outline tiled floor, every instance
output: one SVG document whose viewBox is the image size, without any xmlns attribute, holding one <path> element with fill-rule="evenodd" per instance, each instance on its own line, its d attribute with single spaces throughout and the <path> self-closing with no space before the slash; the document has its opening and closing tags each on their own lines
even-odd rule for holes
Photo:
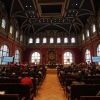
<svg viewBox="0 0 100 100">
<path fill-rule="evenodd" d="M 36 97 L 34 97 L 34 100 L 68 100 L 66 97 L 62 88 L 57 77 L 57 74 L 47 74 L 45 79 L 40 88 L 38 91 L 38 93 Z"/>
</svg>

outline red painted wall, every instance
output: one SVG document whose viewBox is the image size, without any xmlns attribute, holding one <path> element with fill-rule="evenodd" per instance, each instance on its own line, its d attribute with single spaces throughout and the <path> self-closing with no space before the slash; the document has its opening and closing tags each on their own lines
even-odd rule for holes
<svg viewBox="0 0 100 100">
<path fill-rule="evenodd" d="M 7 43 L 7 44 L 10 48 L 11 51 L 10 54 L 11 52 L 10 56 L 14 56 L 16 48 L 19 48 L 21 51 L 21 55 L 22 53 L 21 57 L 21 61 L 24 62 L 29 62 L 30 60 L 30 56 L 32 53 L 32 52 L 36 51 L 40 52 L 42 58 L 40 59 L 42 59 L 41 63 L 43 64 L 46 63 L 46 53 L 48 50 L 48 48 L 27 48 L 25 51 L 23 48 L 20 44 L 17 44 L 13 41 L 7 39 L 6 37 L 0 36 L 0 46 L 5 43 Z M 94 51 L 95 53 L 94 49 L 95 51 L 94 47 L 95 49 L 95 45 L 97 45 L 99 40 L 100 40 L 100 37 L 96 39 L 90 42 L 91 43 L 86 43 L 85 45 L 80 48 L 82 49 L 74 48 L 56 48 L 57 54 L 57 58 L 58 62 L 62 64 L 63 62 L 62 63 L 63 58 L 62 60 L 63 53 L 66 51 L 70 51 L 73 52 L 75 58 L 73 59 L 75 59 L 74 63 L 79 64 L 77 63 L 84 62 L 84 52 L 86 49 L 86 48 L 90 49 L 91 53 L 91 56 L 95 56 Z"/>
<path fill-rule="evenodd" d="M 81 53 L 80 50 L 76 48 L 62 48 L 64 49 L 60 48 L 56 48 L 57 54 L 57 59 L 60 64 L 62 64 L 62 58 L 64 51 L 72 51 L 74 55 L 75 59 L 74 57 L 75 60 L 75 63 L 80 63 L 81 61 L 81 55 L 80 57 Z M 41 57 L 42 61 L 41 63 L 43 64 L 46 63 L 46 53 L 48 49 L 49 48 L 41 48 L 43 49 L 38 48 L 32 49 L 34 48 L 29 48 L 25 50 L 24 55 L 25 53 L 24 60 L 25 62 L 29 62 L 29 59 L 31 54 L 35 49 L 35 51 L 39 51 L 40 52 L 42 56 L 41 55 L 42 59 Z"/>
<path fill-rule="evenodd" d="M 89 43 L 85 44 L 81 49 L 82 61 L 83 63 L 85 58 L 84 57 L 84 53 L 86 49 L 89 49 L 91 54 L 91 58 L 92 56 L 96 56 L 94 52 L 96 52 L 95 49 L 96 51 L 96 46 L 99 42 L 100 44 L 100 42 L 97 41 L 100 41 L 100 37 L 97 38 Z"/>
<path fill-rule="evenodd" d="M 20 50 L 21 54 L 21 62 L 23 62 L 24 58 L 24 53 L 23 55 L 24 51 L 24 50 L 22 46 L 18 44 L 15 43 L 15 42 L 8 39 L 7 38 L 0 35 L 0 46 L 3 44 L 9 45 L 8 46 L 10 49 L 10 56 L 14 56 L 15 54 L 15 50 L 18 49 Z"/>
</svg>

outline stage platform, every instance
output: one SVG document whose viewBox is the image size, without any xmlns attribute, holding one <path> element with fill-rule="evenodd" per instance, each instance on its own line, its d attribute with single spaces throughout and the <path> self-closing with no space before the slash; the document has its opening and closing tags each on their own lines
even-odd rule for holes
<svg viewBox="0 0 100 100">
<path fill-rule="evenodd" d="M 57 69 L 55 68 L 48 68 L 47 70 L 47 74 L 57 74 Z"/>
</svg>

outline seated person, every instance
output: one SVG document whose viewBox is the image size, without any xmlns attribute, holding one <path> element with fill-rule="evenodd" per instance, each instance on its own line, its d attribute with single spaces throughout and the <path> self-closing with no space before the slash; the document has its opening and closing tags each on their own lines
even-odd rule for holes
<svg viewBox="0 0 100 100">
<path fill-rule="evenodd" d="M 33 88 L 33 83 L 31 79 L 29 78 L 27 73 L 23 72 L 22 74 L 22 78 L 20 83 L 23 84 L 29 84 L 31 88 L 32 86 Z"/>
<path fill-rule="evenodd" d="M 71 85 L 84 85 L 85 83 L 81 81 L 81 79 L 80 75 L 77 75 L 75 81 L 73 81 Z M 72 87 L 68 86 L 67 85 L 68 92 L 68 96 L 70 96 L 70 88 Z"/>
</svg>

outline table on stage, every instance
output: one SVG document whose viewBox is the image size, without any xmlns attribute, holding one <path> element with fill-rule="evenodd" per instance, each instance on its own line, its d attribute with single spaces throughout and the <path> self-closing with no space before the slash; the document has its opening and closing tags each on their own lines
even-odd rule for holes
<svg viewBox="0 0 100 100">
<path fill-rule="evenodd" d="M 57 66 L 62 67 L 64 66 L 62 65 L 45 65 L 49 68 L 56 68 Z"/>
</svg>

